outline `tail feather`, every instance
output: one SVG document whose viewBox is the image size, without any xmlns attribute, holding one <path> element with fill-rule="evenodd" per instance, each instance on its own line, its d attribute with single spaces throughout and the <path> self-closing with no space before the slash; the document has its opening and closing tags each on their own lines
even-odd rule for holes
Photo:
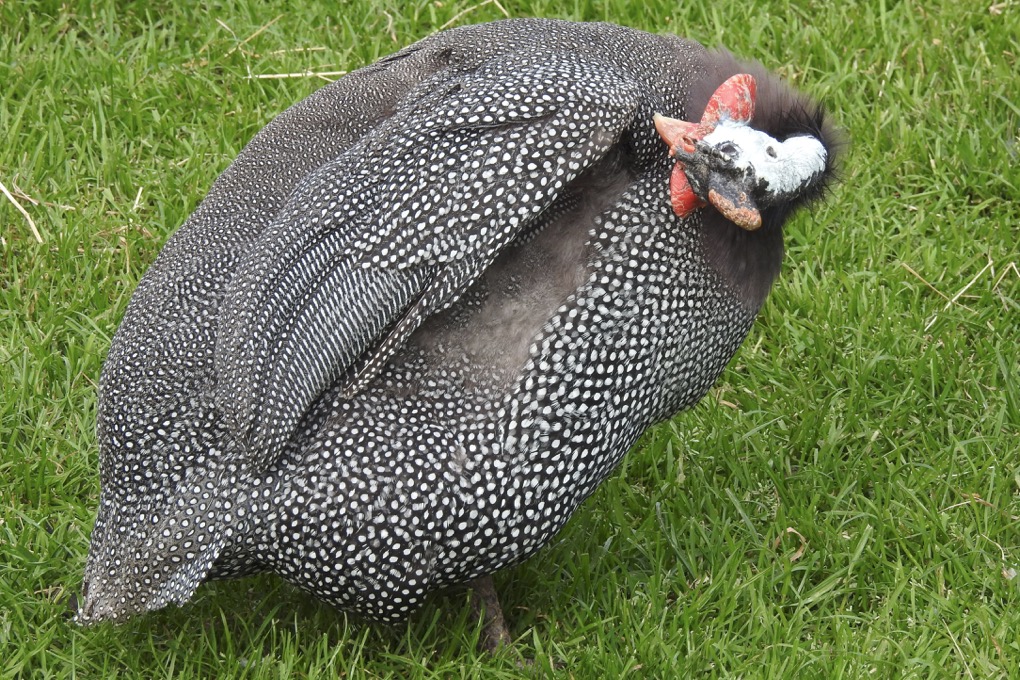
<svg viewBox="0 0 1020 680">
<path fill-rule="evenodd" d="M 205 469 L 193 472 L 190 479 L 172 496 L 133 507 L 106 497 L 102 499 L 91 543 L 76 620 L 80 624 L 89 625 L 105 620 L 113 620 L 175 604 L 180 605 L 191 599 L 199 585 L 207 579 L 218 557 L 244 533 L 247 522 L 245 510 L 239 505 L 241 484 L 238 475 L 225 470 Z"/>
</svg>

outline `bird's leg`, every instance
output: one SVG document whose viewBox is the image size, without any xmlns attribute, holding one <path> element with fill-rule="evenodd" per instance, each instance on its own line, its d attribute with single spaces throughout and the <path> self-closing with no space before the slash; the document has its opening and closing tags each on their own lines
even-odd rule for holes
<svg viewBox="0 0 1020 680">
<path fill-rule="evenodd" d="M 482 637 L 480 645 L 484 651 L 491 653 L 502 647 L 510 644 L 511 638 L 507 629 L 491 575 L 477 578 L 470 582 L 472 611 L 482 619 L 483 624 Z"/>
</svg>

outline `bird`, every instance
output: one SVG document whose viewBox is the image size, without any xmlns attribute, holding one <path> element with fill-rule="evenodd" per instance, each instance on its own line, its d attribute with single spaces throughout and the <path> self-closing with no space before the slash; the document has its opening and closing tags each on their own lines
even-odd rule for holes
<svg viewBox="0 0 1020 680">
<path fill-rule="evenodd" d="M 477 593 L 487 649 L 509 641 L 491 575 L 525 560 L 546 544 L 611 473 L 645 429 L 693 406 L 708 392 L 748 334 L 782 265 L 784 222 L 825 195 L 836 174 L 839 136 L 823 107 L 756 64 L 687 39 L 608 24 L 536 19 L 509 19 L 441 31 L 335 81 L 283 112 L 252 139 L 163 248 L 134 291 L 102 369 L 97 420 L 100 492 L 76 618 L 83 626 L 186 603 L 207 580 L 270 572 L 344 611 L 389 624 L 407 618 L 431 591 L 468 583 Z"/>
</svg>

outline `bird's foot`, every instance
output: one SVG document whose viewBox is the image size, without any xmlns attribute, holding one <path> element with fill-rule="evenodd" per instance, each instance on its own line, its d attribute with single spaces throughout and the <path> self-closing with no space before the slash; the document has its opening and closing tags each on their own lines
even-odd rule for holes
<svg viewBox="0 0 1020 680">
<path fill-rule="evenodd" d="M 482 651 L 492 654 L 511 646 L 512 640 L 507 628 L 491 575 L 475 579 L 468 584 L 471 589 L 471 605 L 474 615 L 478 616 L 483 625 L 479 646 Z M 537 672 L 539 667 L 536 661 L 521 654 L 519 649 L 515 649 L 517 666 L 523 670 L 527 669 L 531 673 Z M 553 661 L 552 666 L 556 669 L 562 668 L 562 664 Z"/>
<path fill-rule="evenodd" d="M 472 611 L 482 620 L 483 625 L 482 636 L 479 642 L 481 649 L 489 653 L 495 652 L 502 647 L 507 646 L 511 643 L 511 638 L 507 629 L 501 608 L 491 575 L 486 575 L 470 582 Z"/>
</svg>

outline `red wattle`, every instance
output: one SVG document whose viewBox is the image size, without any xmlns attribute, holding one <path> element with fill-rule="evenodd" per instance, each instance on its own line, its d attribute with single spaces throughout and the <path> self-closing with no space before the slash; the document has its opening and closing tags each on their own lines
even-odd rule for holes
<svg viewBox="0 0 1020 680">
<path fill-rule="evenodd" d="M 682 218 L 699 208 L 705 206 L 705 202 L 698 198 L 691 187 L 681 163 L 676 163 L 672 171 L 669 185 L 671 205 L 675 213 Z"/>
</svg>

